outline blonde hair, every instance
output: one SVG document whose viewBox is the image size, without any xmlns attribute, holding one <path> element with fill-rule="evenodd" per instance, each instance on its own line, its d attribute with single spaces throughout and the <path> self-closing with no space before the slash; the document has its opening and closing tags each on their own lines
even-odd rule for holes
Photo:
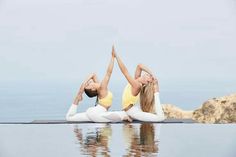
<svg viewBox="0 0 236 157">
<path fill-rule="evenodd" d="M 152 113 L 156 112 L 154 110 L 155 97 L 154 99 L 154 84 L 152 83 L 148 83 L 148 84 L 141 87 L 140 96 L 140 103 L 142 111 Z"/>
</svg>

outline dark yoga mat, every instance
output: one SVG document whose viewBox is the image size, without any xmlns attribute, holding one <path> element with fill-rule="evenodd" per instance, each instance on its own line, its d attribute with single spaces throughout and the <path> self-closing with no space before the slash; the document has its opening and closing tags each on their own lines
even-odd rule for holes
<svg viewBox="0 0 236 157">
<path fill-rule="evenodd" d="M 77 124 L 84 123 L 95 123 L 93 122 L 69 122 L 65 120 L 35 120 L 31 122 L 0 122 L 0 124 L 75 124 L 79 123 Z M 136 120 L 131 123 L 197 123 L 197 122 L 191 119 L 167 119 L 161 122 L 146 122 L 136 121 Z M 112 122 L 110 123 L 115 124 L 125 123 L 127 122 Z"/>
</svg>

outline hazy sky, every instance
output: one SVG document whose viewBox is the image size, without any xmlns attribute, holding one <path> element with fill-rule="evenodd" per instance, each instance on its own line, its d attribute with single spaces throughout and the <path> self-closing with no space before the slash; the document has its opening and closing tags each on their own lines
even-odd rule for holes
<svg viewBox="0 0 236 157">
<path fill-rule="evenodd" d="M 228 81 L 236 79 L 236 0 L 230 0 L 153 0 L 56 0 L 0 0 L 0 80 L 64 80 L 68 81 L 76 79 L 83 79 L 91 72 L 97 72 L 101 78 L 104 74 L 111 55 L 111 46 L 114 42 L 118 53 L 132 74 L 134 72 L 135 66 L 139 63 L 147 64 L 157 75 L 161 80 L 205 80 L 216 79 Z M 113 80 L 123 79 L 116 64 L 114 71 Z"/>
</svg>

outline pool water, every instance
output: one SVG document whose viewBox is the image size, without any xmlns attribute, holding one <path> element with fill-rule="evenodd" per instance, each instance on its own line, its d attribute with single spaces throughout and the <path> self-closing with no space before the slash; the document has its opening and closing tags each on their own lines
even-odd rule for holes
<svg viewBox="0 0 236 157">
<path fill-rule="evenodd" d="M 19 124 L 15 125 L 9 124 L 4 124 L 0 125 L 0 133 L 1 137 L 0 146 L 0 156 L 9 157 L 21 156 L 28 157 L 55 156 L 59 157 L 66 156 L 74 157 L 83 156 L 144 156 L 173 157 L 207 157 L 211 156 L 218 157 L 236 157 L 236 125 L 234 124 L 219 125 L 213 124 L 168 124 L 146 123 L 121 123 L 117 124 L 95 123 L 83 123 L 81 124 Z"/>
</svg>

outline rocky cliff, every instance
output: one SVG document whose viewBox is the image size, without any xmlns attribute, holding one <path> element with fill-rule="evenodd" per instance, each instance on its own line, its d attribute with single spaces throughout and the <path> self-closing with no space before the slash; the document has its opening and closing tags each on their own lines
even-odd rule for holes
<svg viewBox="0 0 236 157">
<path fill-rule="evenodd" d="M 236 94 L 232 94 L 232 95 L 216 98 L 210 99 L 205 102 L 197 109 L 193 111 L 186 111 L 179 108 L 173 105 L 167 104 L 163 104 L 163 109 L 167 118 L 190 118 L 198 122 L 203 123 L 236 123 Z"/>
</svg>

